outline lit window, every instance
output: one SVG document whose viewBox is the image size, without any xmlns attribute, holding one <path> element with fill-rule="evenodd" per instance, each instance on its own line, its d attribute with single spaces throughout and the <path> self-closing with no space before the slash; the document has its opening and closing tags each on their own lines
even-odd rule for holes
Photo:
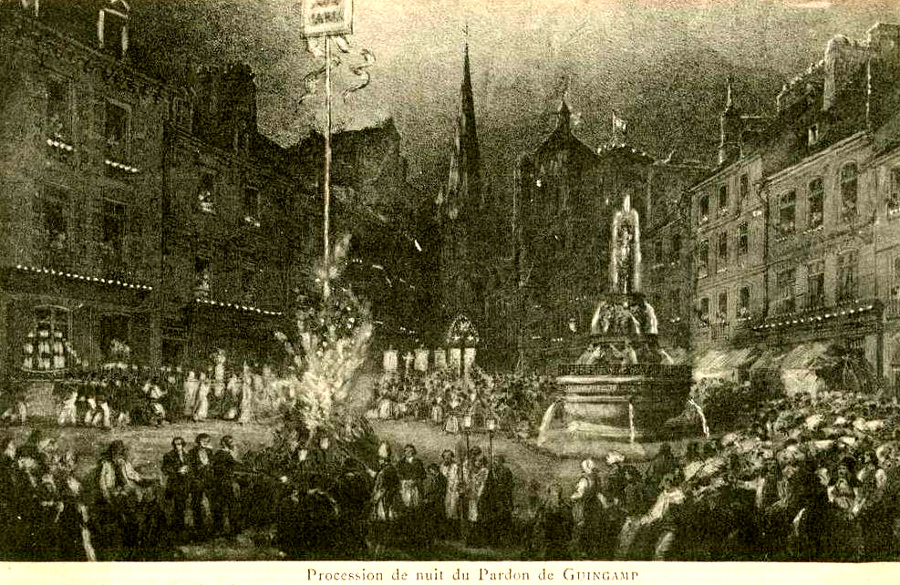
<svg viewBox="0 0 900 585">
<path fill-rule="evenodd" d="M 38 261 L 43 266 L 66 267 L 70 245 L 68 227 L 69 203 L 68 194 L 65 190 L 49 185 L 44 187 L 34 201 L 34 213 L 35 217 L 34 232 L 34 246 Z"/>
<path fill-rule="evenodd" d="M 698 277 L 702 278 L 708 276 L 709 272 L 709 240 L 703 240 L 698 247 Z"/>
<path fill-rule="evenodd" d="M 727 215 L 729 203 L 728 198 L 728 190 L 727 185 L 724 184 L 719 187 L 718 192 L 718 209 L 720 215 Z"/>
<path fill-rule="evenodd" d="M 777 236 L 784 237 L 794 232 L 795 226 L 795 213 L 796 193 L 792 190 L 782 195 L 779 199 L 779 209 L 777 229 Z"/>
<path fill-rule="evenodd" d="M 809 229 L 815 229 L 823 225 L 824 215 L 824 185 L 821 178 L 817 178 L 809 183 L 808 188 L 809 195 L 808 200 L 809 213 L 808 220 Z"/>
<path fill-rule="evenodd" d="M 127 108 L 111 102 L 106 102 L 105 117 L 104 135 L 106 143 L 106 154 L 107 158 L 117 162 L 127 161 L 128 157 L 130 114 Z"/>
<path fill-rule="evenodd" d="M 243 206 L 245 221 L 254 222 L 259 218 L 259 192 L 258 188 L 248 187 L 244 189 L 244 195 Z"/>
<path fill-rule="evenodd" d="M 215 211 L 215 175 L 208 172 L 203 172 L 200 177 L 200 184 L 198 190 L 198 203 L 201 211 L 211 213 Z"/>
<path fill-rule="evenodd" d="M 749 248 L 749 227 L 746 222 L 739 225 L 737 254 L 739 258 L 742 258 L 748 254 Z"/>
<path fill-rule="evenodd" d="M 776 291 L 777 295 L 776 300 L 778 310 L 782 312 L 790 312 L 795 310 L 796 269 L 786 269 L 776 273 Z"/>
<path fill-rule="evenodd" d="M 69 329 L 70 325 L 70 312 L 63 307 L 47 306 L 41 306 L 34 309 L 32 323 L 22 347 L 22 370 L 30 372 L 44 372 L 64 370 L 67 366 Z"/>
<path fill-rule="evenodd" d="M 837 298 L 838 302 L 854 300 L 858 297 L 858 255 L 856 251 L 849 251 L 838 256 L 838 267 Z"/>
<path fill-rule="evenodd" d="M 825 299 L 824 280 L 824 261 L 817 261 L 809 264 L 807 268 L 807 308 L 818 308 L 824 306 Z"/>
<path fill-rule="evenodd" d="M 808 128 L 808 145 L 812 146 L 818 143 L 819 139 L 819 127 L 817 123 Z"/>
<path fill-rule="evenodd" d="M 890 175 L 890 189 L 887 201 L 887 211 L 889 216 L 894 216 L 900 214 L 900 167 L 891 169 Z"/>
<path fill-rule="evenodd" d="M 69 80 L 60 78 L 50 78 L 47 84 L 47 108 L 46 115 L 48 136 L 59 140 L 70 141 L 72 136 L 71 90 Z"/>
<path fill-rule="evenodd" d="M 728 240 L 727 233 L 723 232 L 718 235 L 718 244 L 717 246 L 718 250 L 717 271 L 721 272 L 727 269 L 728 257 Z"/>
<path fill-rule="evenodd" d="M 858 212 L 857 206 L 858 202 L 858 171 L 856 163 L 848 163 L 841 169 L 840 176 L 842 205 L 843 215 L 844 219 L 850 219 L 856 216 Z"/>
<path fill-rule="evenodd" d="M 744 319 L 749 318 L 750 314 L 750 286 L 744 286 L 739 291 L 738 307 L 737 312 L 738 317 Z"/>
<path fill-rule="evenodd" d="M 719 293 L 718 298 L 718 309 L 716 317 L 718 322 L 723 322 L 727 321 L 728 311 L 728 292 L 723 290 Z"/>
<path fill-rule="evenodd" d="M 209 258 L 203 257 L 197 257 L 195 260 L 195 285 L 194 290 L 196 298 L 209 298 L 210 292 L 210 282 L 211 278 L 210 271 L 210 262 Z"/>
<path fill-rule="evenodd" d="M 698 222 L 701 224 L 706 223 L 709 219 L 709 199 L 708 195 L 704 195 L 700 197 L 698 204 Z"/>
</svg>

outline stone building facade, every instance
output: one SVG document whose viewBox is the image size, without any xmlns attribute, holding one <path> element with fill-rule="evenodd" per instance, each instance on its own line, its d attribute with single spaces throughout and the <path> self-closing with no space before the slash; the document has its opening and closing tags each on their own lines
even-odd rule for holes
<svg viewBox="0 0 900 585">
<path fill-rule="evenodd" d="M 896 114 L 900 26 L 879 24 L 869 30 L 866 40 L 853 42 L 839 35 L 829 42 L 823 59 L 786 84 L 776 100 L 776 113 L 770 120 L 748 119 L 729 113 L 731 102 L 723 115 L 719 170 L 691 189 L 696 242 L 695 261 L 709 268 L 699 270 L 695 296 L 694 338 L 708 340 L 695 357 L 695 374 L 744 377 L 760 370 L 780 370 L 785 381 L 793 375 L 798 388 L 816 383 L 809 375 L 835 357 L 860 363 L 877 379 L 890 381 L 892 354 L 891 332 L 895 327 L 890 307 L 893 253 L 899 235 L 891 227 L 892 176 L 897 137 Z M 735 219 L 718 224 L 703 212 L 717 205 L 718 182 L 731 176 L 731 184 L 744 174 L 756 201 Z M 735 237 L 740 241 L 743 224 L 749 225 L 748 262 L 721 269 L 714 260 L 732 257 Z"/>
<path fill-rule="evenodd" d="M 204 71 L 194 84 L 176 86 L 154 77 L 133 64 L 131 54 L 136 35 L 131 32 L 124 2 L 97 2 L 67 6 L 65 2 L 42 2 L 40 12 L 13 2 L 0 5 L 0 44 L 4 57 L 0 66 L 2 117 L 0 121 L 0 194 L 3 213 L 0 243 L 0 360 L 4 377 L 52 379 L 79 361 L 95 364 L 108 360 L 117 346 L 130 348 L 132 363 L 182 365 L 207 358 L 218 349 L 234 352 L 234 359 L 259 359 L 263 339 L 292 304 L 293 292 L 305 285 L 310 258 L 309 194 L 285 167 L 284 152 L 257 132 L 253 78 L 243 66 Z"/>
</svg>

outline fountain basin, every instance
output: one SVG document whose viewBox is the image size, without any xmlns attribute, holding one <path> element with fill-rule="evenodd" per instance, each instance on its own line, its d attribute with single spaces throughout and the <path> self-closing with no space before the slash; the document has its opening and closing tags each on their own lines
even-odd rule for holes
<svg viewBox="0 0 900 585">
<path fill-rule="evenodd" d="M 658 364 L 643 364 L 625 365 L 600 363 L 562 366 L 557 381 L 564 390 L 561 415 L 542 427 L 538 440 L 539 445 L 545 443 L 553 435 L 562 432 L 572 440 L 583 441 L 599 440 L 607 442 L 644 442 L 667 438 L 664 423 L 682 411 L 689 395 L 691 375 L 690 366 Z"/>
</svg>

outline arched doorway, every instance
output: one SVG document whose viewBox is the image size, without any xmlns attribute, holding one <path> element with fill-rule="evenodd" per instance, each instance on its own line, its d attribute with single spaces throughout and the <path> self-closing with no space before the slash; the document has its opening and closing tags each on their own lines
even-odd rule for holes
<svg viewBox="0 0 900 585">
<path fill-rule="evenodd" d="M 447 330 L 446 343 L 448 347 L 449 363 L 451 368 L 455 367 L 459 373 L 460 377 L 465 377 L 474 362 L 480 339 L 478 332 L 471 320 L 465 314 L 458 314 L 451 322 Z"/>
</svg>

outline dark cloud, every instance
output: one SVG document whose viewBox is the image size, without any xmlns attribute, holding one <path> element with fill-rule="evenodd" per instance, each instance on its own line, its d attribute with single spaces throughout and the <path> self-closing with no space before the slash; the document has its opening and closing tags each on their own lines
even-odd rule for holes
<svg viewBox="0 0 900 585">
<path fill-rule="evenodd" d="M 520 152 L 534 147 L 553 124 L 552 116 L 566 86 L 572 110 L 582 115 L 577 131 L 589 145 L 600 145 L 608 138 L 613 108 L 631 120 L 631 141 L 660 156 L 676 148 L 689 156 L 709 158 L 714 152 L 718 112 L 723 105 L 725 80 L 734 75 L 738 103 L 747 111 L 770 111 L 780 84 L 821 57 L 827 40 L 836 33 L 863 39 L 868 28 L 877 21 L 900 22 L 900 3 L 894 1 L 842 0 L 645 0 L 356 0 L 356 31 L 351 44 L 372 50 L 378 58 L 370 86 L 337 105 L 336 117 L 343 127 L 361 127 L 392 114 L 406 142 L 406 151 L 424 186 L 434 189 L 443 177 L 456 113 L 461 72 L 464 23 L 468 23 L 477 115 L 487 175 L 499 197 L 507 190 L 513 162 Z M 293 143 L 320 119 L 321 101 L 314 99 L 300 107 L 296 98 L 303 93 L 302 77 L 314 66 L 299 35 L 294 0 L 134 0 L 133 7 L 147 57 L 168 71 L 185 58 L 197 63 L 234 60 L 250 62 L 258 76 L 261 123 L 265 132 L 283 144 Z M 338 85 L 353 82 L 346 70 L 338 77 Z"/>
</svg>

